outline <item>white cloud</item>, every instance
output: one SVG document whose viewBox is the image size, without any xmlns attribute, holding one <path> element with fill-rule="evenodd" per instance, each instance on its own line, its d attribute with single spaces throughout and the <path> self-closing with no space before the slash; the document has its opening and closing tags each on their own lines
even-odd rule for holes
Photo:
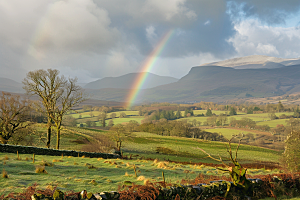
<svg viewBox="0 0 300 200">
<path fill-rule="evenodd" d="M 264 44 L 266 45 L 259 43 L 257 46 L 257 50 L 259 53 L 260 54 L 267 55 L 271 55 L 271 54 L 275 55 L 279 55 L 279 53 L 274 45 L 270 44 Z"/>
<path fill-rule="evenodd" d="M 209 25 L 211 23 L 210 20 L 208 20 L 203 24 L 205 25 Z"/>
<path fill-rule="evenodd" d="M 38 52 L 43 52 L 47 53 L 47 51 L 57 52 L 59 54 L 67 52 L 81 51 L 85 50 L 90 51 L 95 51 L 98 53 L 105 53 L 114 45 L 114 41 L 117 36 L 117 31 L 109 27 L 111 23 L 106 10 L 97 7 L 92 1 L 88 0 L 84 1 L 75 0 L 73 1 L 57 1 L 49 5 L 48 11 L 40 22 L 36 32 L 32 40 L 31 49 L 34 49 L 33 53 Z"/>
<path fill-rule="evenodd" d="M 286 58 L 292 58 L 299 57 L 300 53 L 300 45 L 299 47 L 300 39 L 300 30 L 294 27 L 286 27 L 288 28 L 280 27 L 276 27 L 264 25 L 257 19 L 243 20 L 245 21 L 236 22 L 235 26 L 236 34 L 228 40 L 234 47 L 238 55 L 236 56 L 240 56 L 257 55 L 255 54 Z"/>
</svg>

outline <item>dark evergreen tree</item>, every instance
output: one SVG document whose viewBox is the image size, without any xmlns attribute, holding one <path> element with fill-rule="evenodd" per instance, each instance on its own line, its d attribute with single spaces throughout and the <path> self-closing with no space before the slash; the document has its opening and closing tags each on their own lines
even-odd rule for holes
<svg viewBox="0 0 300 200">
<path fill-rule="evenodd" d="M 236 111 L 234 107 L 231 107 L 229 115 L 233 116 L 231 115 L 237 115 Z"/>
<path fill-rule="evenodd" d="M 208 108 L 206 114 L 206 116 L 212 116 L 213 115 L 212 111 Z"/>
</svg>

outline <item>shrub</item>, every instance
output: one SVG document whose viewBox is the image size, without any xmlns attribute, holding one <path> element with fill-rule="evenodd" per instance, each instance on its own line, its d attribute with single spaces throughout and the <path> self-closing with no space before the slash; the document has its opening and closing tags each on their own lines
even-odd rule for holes
<svg viewBox="0 0 300 200">
<path fill-rule="evenodd" d="M 127 116 L 125 112 L 121 112 L 119 118 L 127 118 Z"/>
<path fill-rule="evenodd" d="M 64 200 L 64 193 L 57 189 L 56 191 L 55 189 L 55 193 L 54 191 L 53 196 L 54 200 Z"/>
</svg>

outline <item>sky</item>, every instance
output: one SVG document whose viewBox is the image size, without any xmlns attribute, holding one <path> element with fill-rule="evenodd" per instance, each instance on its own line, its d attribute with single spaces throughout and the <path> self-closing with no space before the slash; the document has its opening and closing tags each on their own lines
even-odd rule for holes
<svg viewBox="0 0 300 200">
<path fill-rule="evenodd" d="M 285 58 L 300 58 L 300 0 L 235 0 L 231 1 L 223 0 L 42 0 L 0 0 L 0 77 L 9 78 L 21 82 L 28 72 L 39 69 L 58 69 L 63 75 L 71 77 L 78 77 L 80 83 L 85 83 L 106 77 L 114 77 L 130 73 L 141 71 L 144 62 L 165 34 L 170 31 L 174 32 L 154 63 L 149 72 L 159 75 L 180 78 L 187 74 L 192 67 L 206 63 L 238 57 L 253 55 L 264 55 Z"/>
</svg>

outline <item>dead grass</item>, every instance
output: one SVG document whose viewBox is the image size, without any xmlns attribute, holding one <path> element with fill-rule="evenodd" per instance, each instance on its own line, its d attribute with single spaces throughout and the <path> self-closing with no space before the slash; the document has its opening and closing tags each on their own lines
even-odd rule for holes
<svg viewBox="0 0 300 200">
<path fill-rule="evenodd" d="M 162 162 L 158 162 L 157 164 L 157 168 L 161 168 L 165 169 L 168 168 L 169 162 L 164 161 Z"/>
<path fill-rule="evenodd" d="M 2 177 L 4 178 L 8 178 L 8 174 L 7 173 L 4 168 L 2 172 Z"/>
<path fill-rule="evenodd" d="M 45 170 L 45 166 L 36 166 L 36 168 L 35 172 L 38 173 L 42 173 L 47 174 L 49 173 Z"/>
<path fill-rule="evenodd" d="M 148 185 L 150 182 L 150 180 L 148 179 L 144 179 L 144 185 Z"/>
<path fill-rule="evenodd" d="M 56 162 L 64 162 L 64 161 L 59 159 L 57 160 L 58 159 L 53 159 L 52 163 L 53 161 L 53 163 Z"/>
<path fill-rule="evenodd" d="M 88 169 L 96 169 L 98 167 L 95 167 L 95 166 L 88 163 L 84 163 L 86 164 L 84 165 L 88 167 Z"/>
<path fill-rule="evenodd" d="M 39 164 L 42 166 L 51 166 L 51 167 L 55 165 L 52 163 L 50 163 L 46 161 L 43 161 Z"/>
<path fill-rule="evenodd" d="M 145 180 L 145 176 L 140 176 L 136 179 L 139 181 L 141 181 Z"/>
<path fill-rule="evenodd" d="M 127 173 L 129 172 L 125 172 L 125 175 L 123 175 L 127 177 L 131 177 L 133 176 Z"/>
</svg>

